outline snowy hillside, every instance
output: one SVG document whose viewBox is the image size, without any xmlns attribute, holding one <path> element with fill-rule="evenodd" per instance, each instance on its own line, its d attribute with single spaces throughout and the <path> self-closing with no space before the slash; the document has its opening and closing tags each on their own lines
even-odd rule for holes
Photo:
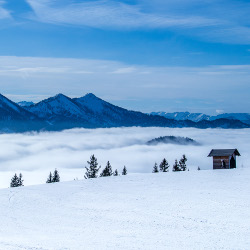
<svg viewBox="0 0 250 250">
<path fill-rule="evenodd" d="M 249 229 L 250 221 L 250 198 L 249 194 L 250 184 L 250 171 L 247 169 L 223 170 L 214 171 L 210 170 L 174 173 L 142 174 L 94 179 L 43 185 L 0 190 L 0 249 L 8 250 L 37 249 L 43 250 L 80 249 L 115 249 L 163 249 L 181 249 L 185 250 L 206 249 L 250 249 Z"/>
</svg>

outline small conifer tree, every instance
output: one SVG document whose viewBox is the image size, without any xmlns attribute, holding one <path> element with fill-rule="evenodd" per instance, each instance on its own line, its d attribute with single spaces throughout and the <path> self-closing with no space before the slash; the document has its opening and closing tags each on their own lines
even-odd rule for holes
<svg viewBox="0 0 250 250">
<path fill-rule="evenodd" d="M 23 182 L 22 175 L 20 172 L 18 180 L 18 186 L 23 186 Z"/>
<path fill-rule="evenodd" d="M 127 170 L 125 165 L 122 171 L 122 175 L 127 175 Z"/>
<path fill-rule="evenodd" d="M 116 176 L 118 176 L 118 170 L 117 169 L 115 170 L 113 175 Z"/>
<path fill-rule="evenodd" d="M 179 161 L 180 170 L 182 171 L 186 171 L 187 170 L 186 163 L 187 159 L 185 155 L 185 153 Z"/>
<path fill-rule="evenodd" d="M 19 178 L 15 172 L 15 174 L 12 178 L 11 180 L 10 187 L 16 187 L 23 186 L 23 181 L 21 172 L 19 175 Z"/>
<path fill-rule="evenodd" d="M 98 164 L 97 159 L 94 155 L 94 154 L 90 157 L 90 161 L 87 161 L 87 162 L 89 165 L 89 167 L 86 167 L 85 165 L 86 172 L 84 178 L 85 176 L 85 179 L 93 178 L 97 178 L 98 172 L 100 168 L 99 166 L 98 168 Z"/>
<path fill-rule="evenodd" d="M 100 175 L 100 177 L 112 176 L 113 174 L 111 165 L 109 161 L 108 160 L 106 167 L 105 167 Z"/>
<path fill-rule="evenodd" d="M 169 171 L 168 168 L 169 170 L 169 165 L 166 159 L 164 158 L 160 164 L 159 167 L 161 172 L 168 172 Z"/>
<path fill-rule="evenodd" d="M 56 168 L 53 174 L 52 181 L 53 182 L 60 182 L 60 178 L 59 173 L 57 169 Z"/>
<path fill-rule="evenodd" d="M 173 172 L 181 171 L 179 164 L 176 158 L 174 165 L 173 166 Z"/>
<path fill-rule="evenodd" d="M 52 183 L 53 181 L 53 177 L 51 171 L 47 179 L 46 183 Z"/>
<path fill-rule="evenodd" d="M 16 173 L 15 174 L 12 178 L 11 180 L 10 187 L 18 187 L 19 185 L 19 179 Z"/>
<path fill-rule="evenodd" d="M 198 166 L 197 170 L 199 170 L 197 171 L 201 170 L 199 166 Z"/>
<path fill-rule="evenodd" d="M 152 173 L 158 173 L 159 172 L 157 163 L 154 164 L 156 165 L 154 165 Z"/>
</svg>

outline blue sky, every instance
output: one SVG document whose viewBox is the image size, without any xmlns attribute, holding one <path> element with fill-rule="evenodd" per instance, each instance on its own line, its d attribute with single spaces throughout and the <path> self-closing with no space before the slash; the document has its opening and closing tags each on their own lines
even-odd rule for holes
<svg viewBox="0 0 250 250">
<path fill-rule="evenodd" d="M 79 96 L 92 92 L 108 101 L 126 108 L 144 111 L 187 111 L 213 114 L 217 112 L 249 112 L 250 102 L 250 1 L 214 0 L 132 0 L 117 1 L 95 0 L 82 1 L 76 0 L 16 0 L 8 1 L 0 0 L 0 82 L 1 92 L 14 100 L 32 100 L 37 101 L 60 92 L 70 96 Z"/>
</svg>

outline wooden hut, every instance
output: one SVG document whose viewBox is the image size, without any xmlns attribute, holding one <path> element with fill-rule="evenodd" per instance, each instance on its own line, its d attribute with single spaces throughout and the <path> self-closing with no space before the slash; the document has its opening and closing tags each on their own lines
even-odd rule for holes
<svg viewBox="0 0 250 250">
<path fill-rule="evenodd" d="M 237 149 L 212 149 L 208 157 L 213 157 L 213 169 L 227 169 L 236 168 L 236 156 L 240 156 L 240 154 Z"/>
</svg>

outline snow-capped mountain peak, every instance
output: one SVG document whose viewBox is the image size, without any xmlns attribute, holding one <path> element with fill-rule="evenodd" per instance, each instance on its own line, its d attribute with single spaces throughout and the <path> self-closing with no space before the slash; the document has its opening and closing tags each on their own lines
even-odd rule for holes
<svg viewBox="0 0 250 250">
<path fill-rule="evenodd" d="M 46 122 L 45 122 L 40 119 L 34 114 L 28 111 L 22 107 L 15 103 L 10 100 L 4 96 L 0 94 L 0 132 L 20 132 L 37 130 L 46 127 Z"/>
<path fill-rule="evenodd" d="M 60 116 L 62 120 L 63 119 L 71 117 L 71 118 L 76 117 L 81 117 L 83 112 L 82 111 L 78 105 L 73 102 L 70 98 L 62 94 L 57 94 L 56 96 L 49 98 L 29 107 L 25 107 L 31 112 L 34 113 L 41 118 L 45 118 L 49 120 L 52 120 Z"/>
<path fill-rule="evenodd" d="M 4 96 L 0 94 L 0 116 L 3 117 L 4 117 L 9 120 L 13 120 L 17 119 L 22 120 L 31 119 L 35 119 L 35 117 L 32 113 L 28 112 L 17 104 L 13 102 Z"/>
<path fill-rule="evenodd" d="M 99 99 L 101 98 L 99 98 L 92 93 L 88 93 L 83 97 L 88 98 Z"/>
<path fill-rule="evenodd" d="M 2 108 L 6 108 L 11 109 L 18 113 L 21 113 L 22 109 L 15 103 L 11 101 L 4 96 L 0 94 L 0 107 Z"/>
<path fill-rule="evenodd" d="M 104 107 L 104 106 L 106 102 L 101 99 L 97 97 L 94 94 L 90 93 L 89 93 L 84 96 L 79 98 L 74 98 L 73 100 L 77 103 L 83 108 L 88 110 L 94 113 L 101 113 L 103 111 Z"/>
</svg>

